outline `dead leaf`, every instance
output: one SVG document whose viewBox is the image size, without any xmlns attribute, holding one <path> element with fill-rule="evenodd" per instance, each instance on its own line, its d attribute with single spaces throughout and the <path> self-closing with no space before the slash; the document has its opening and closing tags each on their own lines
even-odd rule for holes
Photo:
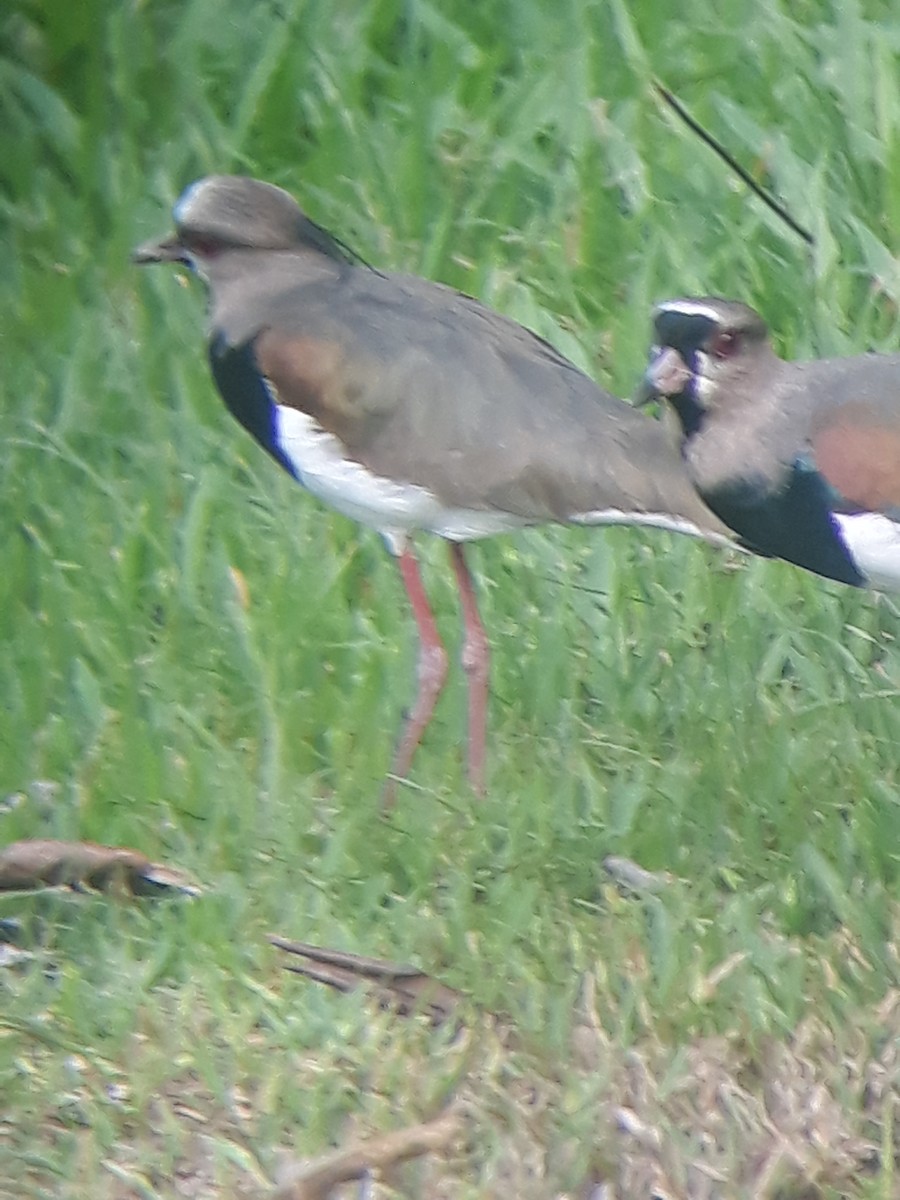
<svg viewBox="0 0 900 1200">
<path fill-rule="evenodd" d="M 462 1000 L 460 993 L 412 966 L 320 947 L 271 934 L 267 937 L 271 944 L 296 957 L 283 964 L 287 970 L 344 992 L 363 986 L 368 987 L 381 1006 L 392 1010 L 403 1016 L 421 1012 L 426 1014 L 434 1025 L 441 1025 L 454 1016 Z"/>
<path fill-rule="evenodd" d="M 372 1172 L 383 1171 L 396 1164 L 422 1155 L 446 1151 L 462 1135 L 463 1123 L 462 1116 L 451 1108 L 434 1120 L 418 1124 L 384 1135 L 363 1140 L 306 1163 L 291 1164 L 282 1173 L 282 1177 L 272 1200 L 324 1200 L 333 1188 L 350 1180 L 359 1179 Z"/>
<path fill-rule="evenodd" d="M 87 889 L 103 891 L 119 889 L 136 896 L 156 896 L 173 892 L 197 896 L 201 890 L 188 882 L 186 876 L 179 870 L 150 862 L 141 852 L 121 847 L 110 847 L 94 843 L 44 839 L 27 839 L 9 844 L 0 851 L 0 891 L 27 891 L 64 886 L 78 890 Z"/>
</svg>

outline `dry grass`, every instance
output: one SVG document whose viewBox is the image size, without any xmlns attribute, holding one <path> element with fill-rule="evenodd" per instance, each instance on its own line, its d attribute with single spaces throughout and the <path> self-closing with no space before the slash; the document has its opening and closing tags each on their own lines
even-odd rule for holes
<svg viewBox="0 0 900 1200">
<path fill-rule="evenodd" d="M 47 1162 L 61 1146 L 77 1161 L 79 1140 L 94 1154 L 100 1121 L 115 1126 L 94 1195 L 112 1200 L 152 1197 L 311 1200 L 349 1196 L 541 1198 L 700 1200 L 822 1200 L 841 1196 L 895 1198 L 900 1156 L 900 990 L 893 988 L 847 1023 L 809 1013 L 787 1036 L 748 1037 L 738 1018 L 732 1031 L 696 1035 L 674 1047 L 665 1037 L 664 1022 L 645 1011 L 643 1033 L 627 1046 L 608 1034 L 600 1014 L 595 973 L 582 977 L 567 1049 L 553 1061 L 508 1019 L 478 1012 L 462 998 L 450 1021 L 439 1029 L 428 1014 L 410 1016 L 384 1006 L 382 989 L 360 1009 L 361 1022 L 349 1036 L 267 1065 L 265 1078 L 240 1077 L 222 1094 L 193 1068 L 172 1071 L 158 1091 L 148 1095 L 139 1078 L 147 1037 L 137 1034 L 118 1062 L 82 1055 L 36 1021 L 27 1028 L 0 1020 L 0 1032 L 23 1039 L 20 1069 L 38 1078 L 52 1074 L 64 1049 L 66 1086 L 36 1119 Z M 289 1073 L 300 1088 L 317 1086 L 323 1078 L 366 1099 L 333 1130 L 334 1153 L 305 1160 L 296 1151 L 305 1138 L 284 1114 L 277 1143 L 269 1143 L 272 1074 Z M 29 1166 L 18 1187 L 1 1195 L 81 1195 L 54 1185 L 12 1113 L 0 1125 L 6 1152 Z M 306 985 L 284 981 L 277 1003 L 285 1020 L 307 1003 Z M 274 1053 L 265 1021 L 247 1039 L 264 1058 Z M 344 1026 L 350 997 L 333 996 L 335 1028 Z M 197 1015 L 208 1036 L 216 1037 L 213 1019 Z M 832 950 L 855 953 L 840 933 Z M 176 1020 L 178 997 L 168 999 Z"/>
</svg>

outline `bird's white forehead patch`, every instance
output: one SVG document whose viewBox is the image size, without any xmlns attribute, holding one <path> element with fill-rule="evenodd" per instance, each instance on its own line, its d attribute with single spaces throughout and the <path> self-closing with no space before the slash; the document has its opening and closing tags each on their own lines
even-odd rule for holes
<svg viewBox="0 0 900 1200">
<path fill-rule="evenodd" d="M 201 179 L 195 182 L 185 189 L 176 202 L 173 208 L 173 216 L 177 225 L 184 225 L 189 219 L 191 209 L 195 204 L 206 181 Z"/>
<path fill-rule="evenodd" d="M 655 310 L 656 316 L 665 313 L 675 313 L 687 316 L 702 316 L 716 323 L 722 322 L 722 314 L 710 305 L 691 300 L 673 300 L 657 305 Z"/>
</svg>

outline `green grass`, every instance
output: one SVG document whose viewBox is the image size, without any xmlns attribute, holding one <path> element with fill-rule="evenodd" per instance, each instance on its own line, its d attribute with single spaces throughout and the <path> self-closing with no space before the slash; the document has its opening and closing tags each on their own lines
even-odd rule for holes
<svg viewBox="0 0 900 1200">
<path fill-rule="evenodd" d="M 890 3 L 715 3 L 699 18 L 654 0 L 431 4 L 421 1 L 53 5 L 35 0 L 0 17 L 0 89 L 8 132 L 1 170 L 4 327 L 0 407 L 0 791 L 25 797 L 0 816 L 0 841 L 51 835 L 128 845 L 185 868 L 208 889 L 198 901 L 154 905 L 55 895 L 3 900 L 0 916 L 18 915 L 34 958 L 0 975 L 0 1195 L 175 1198 L 183 1175 L 200 1195 L 263 1196 L 282 1150 L 309 1157 L 348 1137 L 424 1119 L 459 1090 L 468 1098 L 473 1135 L 442 1169 L 410 1165 L 395 1180 L 400 1195 L 549 1196 L 609 1179 L 619 1195 L 706 1195 L 691 1170 L 692 1138 L 712 1127 L 729 1195 L 889 1198 L 897 1189 L 897 1013 L 900 852 L 900 621 L 894 601 L 839 589 L 777 563 L 746 562 L 664 534 L 546 529 L 472 548 L 493 651 L 489 798 L 477 805 L 462 781 L 463 683 L 457 671 L 390 823 L 379 817 L 379 786 L 413 677 L 412 632 L 397 575 L 377 539 L 305 497 L 229 420 L 207 376 L 200 286 L 129 266 L 130 247 L 168 226 L 171 201 L 190 180 L 212 170 L 249 172 L 289 187 L 309 212 L 378 266 L 415 271 L 467 290 L 547 336 L 620 396 L 630 393 L 644 363 L 652 302 L 707 290 L 744 298 L 767 315 L 783 353 L 799 356 L 895 347 L 900 299 L 900 23 Z M 478 1028 L 460 1042 L 285 977 L 262 935 L 269 931 L 419 964 L 516 1027 L 513 1042 Z M 763 1085 L 793 1077 L 823 1084 L 846 1126 L 821 1130 L 822 1159 L 753 1178 Z M 812 251 L 755 200 L 654 96 L 657 76 L 816 234 Z M 620 896 L 600 865 L 612 853 L 675 877 L 657 897 Z M 451 647 L 459 620 L 443 546 L 422 541 L 426 579 Z M 714 1063 L 751 1098 L 721 1120 L 690 1091 L 701 1064 Z M 613 1105 L 638 1111 L 667 1146 L 662 1166 L 617 1130 Z M 793 1107 L 812 1121 L 812 1094 L 798 1090 Z M 640 1051 L 650 1083 L 636 1083 L 631 1049 Z"/>
</svg>

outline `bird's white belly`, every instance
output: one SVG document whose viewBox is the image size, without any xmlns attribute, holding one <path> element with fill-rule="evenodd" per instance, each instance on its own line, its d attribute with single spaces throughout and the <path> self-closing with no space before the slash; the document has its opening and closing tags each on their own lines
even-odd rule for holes
<svg viewBox="0 0 900 1200">
<path fill-rule="evenodd" d="M 279 446 L 308 490 L 324 502 L 350 518 L 378 529 L 396 554 L 401 551 L 407 535 L 417 529 L 425 530 L 454 541 L 467 541 L 523 527 L 529 523 L 526 519 L 501 511 L 448 507 L 426 488 L 416 484 L 394 480 L 379 475 L 347 456 L 339 439 L 325 430 L 307 413 L 276 403 L 276 435 Z"/>
</svg>

